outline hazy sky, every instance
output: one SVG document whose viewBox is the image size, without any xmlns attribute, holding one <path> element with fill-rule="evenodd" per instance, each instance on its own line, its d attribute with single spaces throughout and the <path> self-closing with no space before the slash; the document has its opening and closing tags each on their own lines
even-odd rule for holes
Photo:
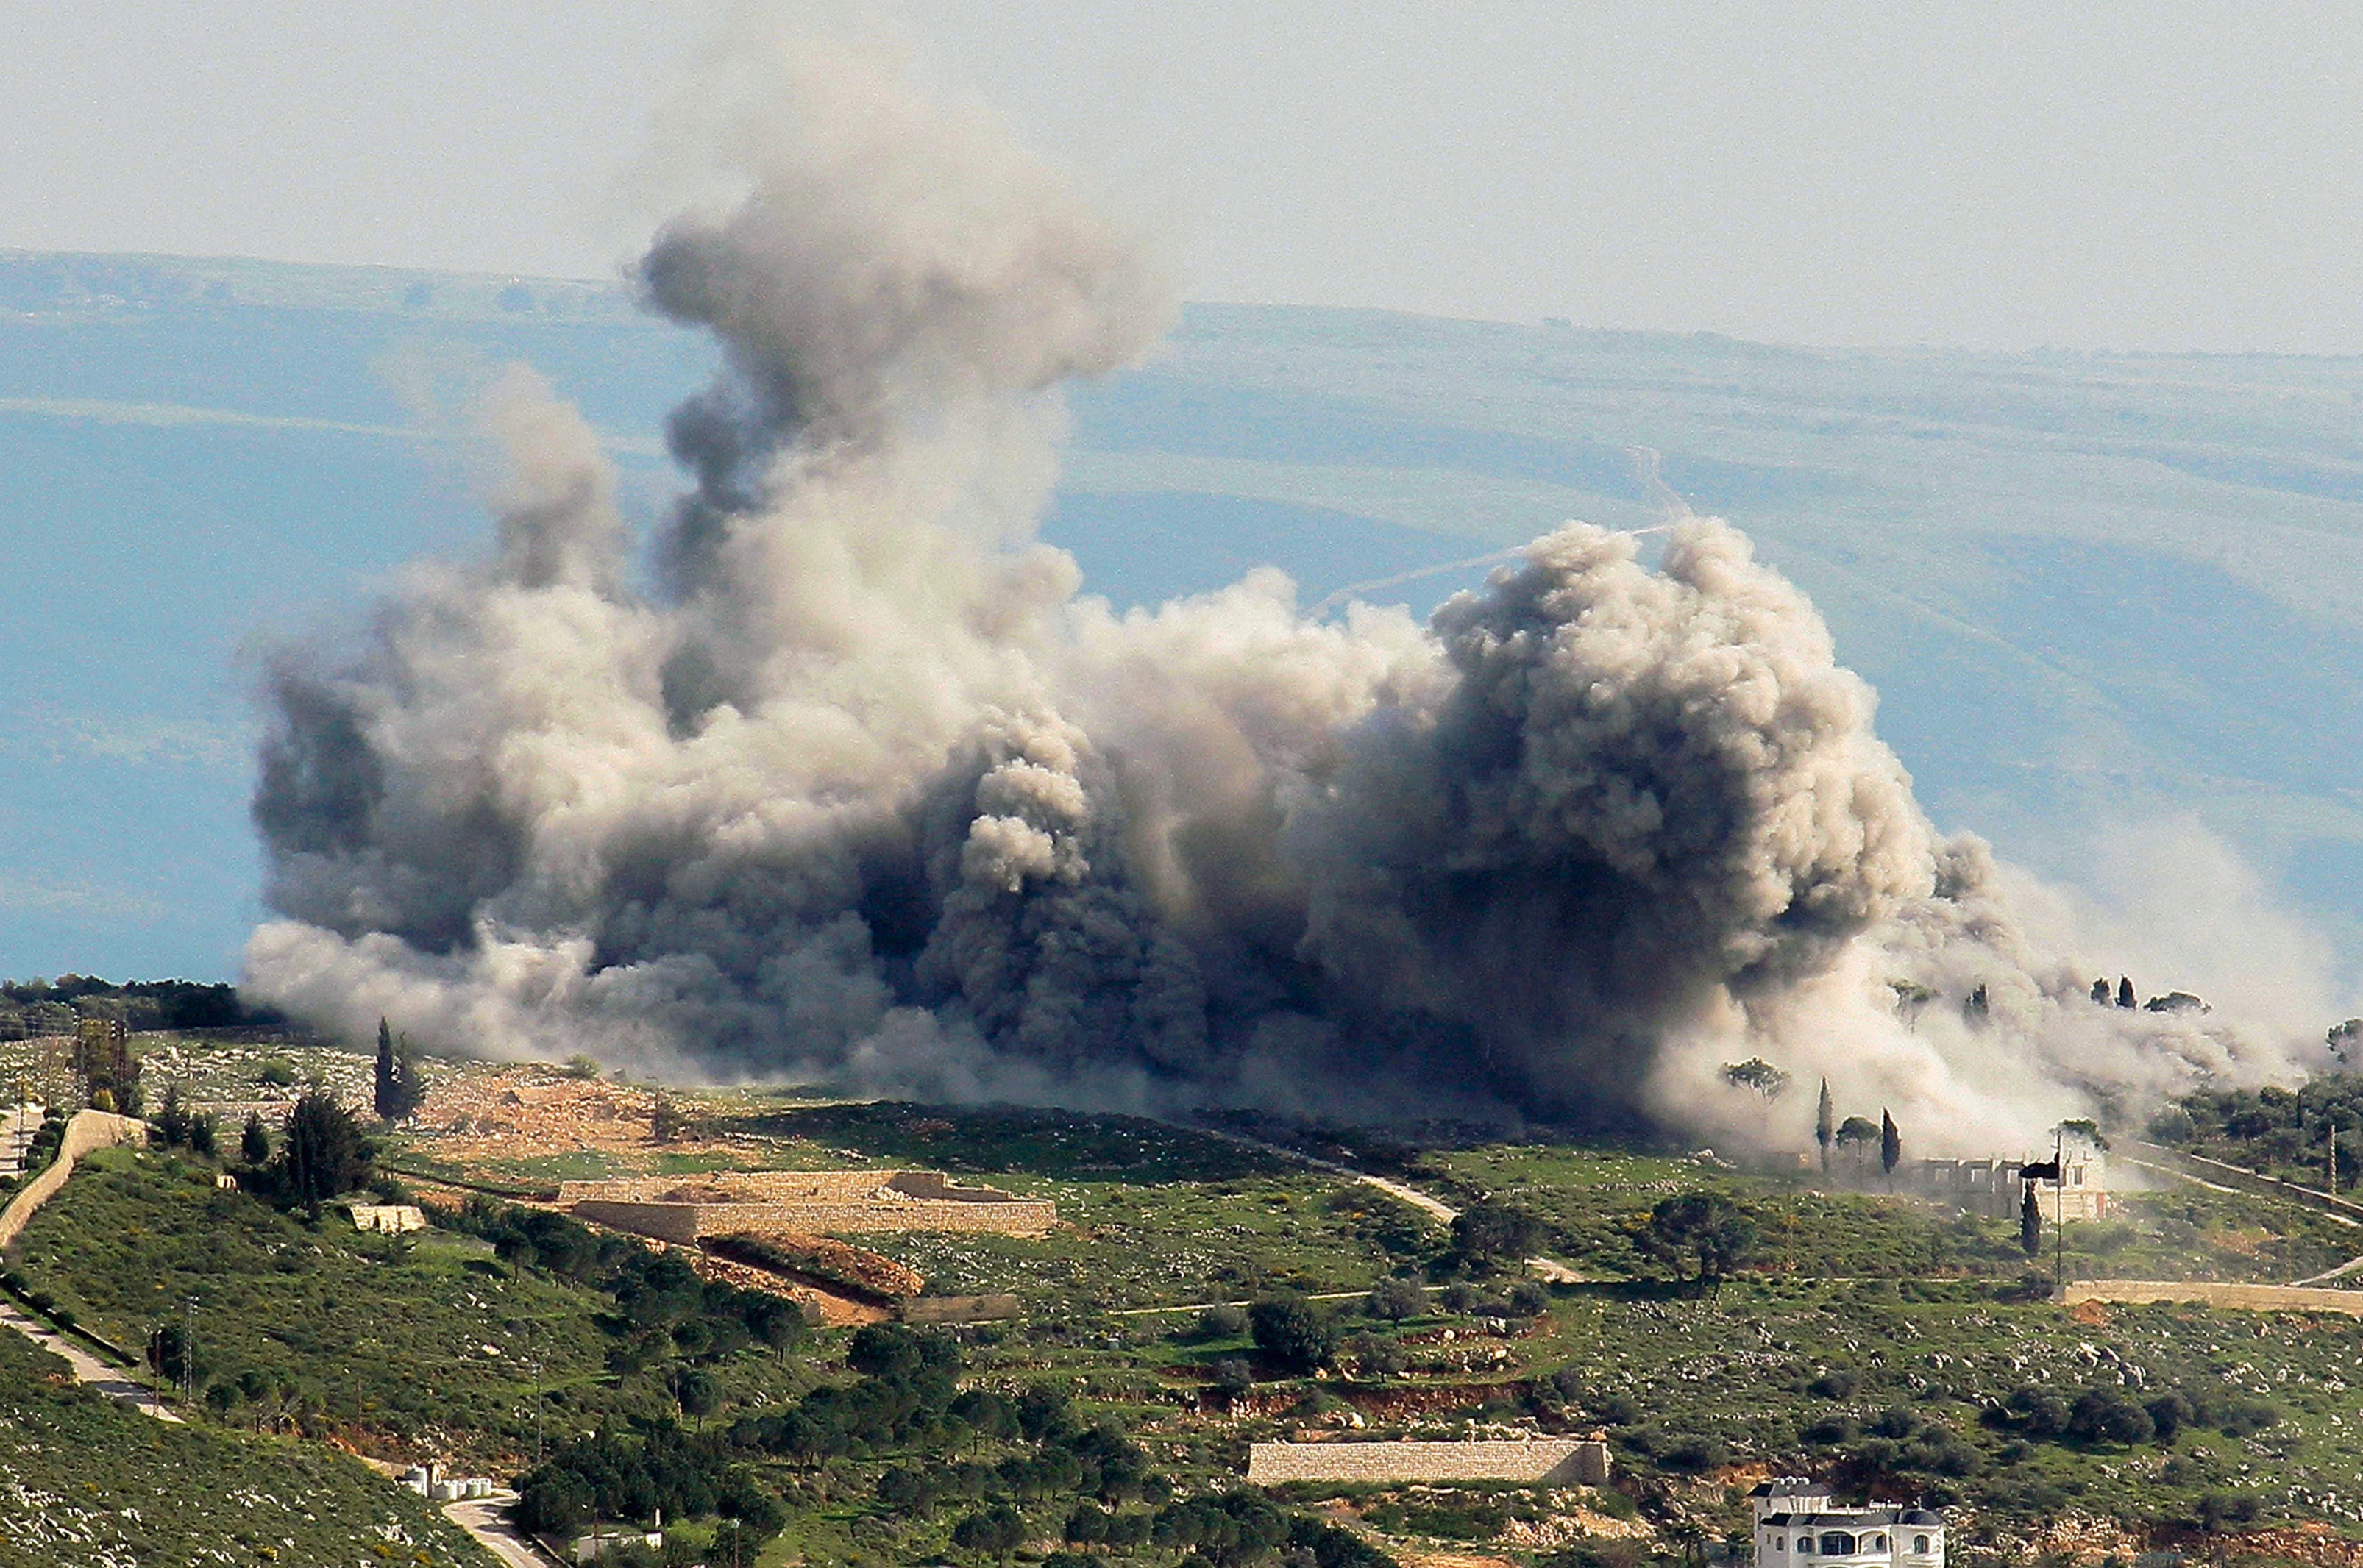
<svg viewBox="0 0 2363 1568">
<path fill-rule="evenodd" d="M 914 0 L 903 7 L 941 72 L 980 91 L 1169 241 L 1191 298 L 1385 305 L 1454 315 L 1733 333 L 1785 341 L 2363 350 L 2363 6 L 2298 0 Z M 638 235 L 619 189 L 644 139 L 649 109 L 702 28 L 692 0 L 12 0 L 0 74 L 0 246 L 159 250 L 570 274 L 609 274 Z"/>
</svg>

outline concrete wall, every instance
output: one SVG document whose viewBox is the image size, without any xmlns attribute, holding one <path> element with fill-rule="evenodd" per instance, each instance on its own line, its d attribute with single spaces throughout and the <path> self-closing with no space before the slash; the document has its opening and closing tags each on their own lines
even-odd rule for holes
<svg viewBox="0 0 2363 1568">
<path fill-rule="evenodd" d="M 2236 1310 L 2330 1312 L 2363 1318 L 2363 1290 L 2220 1283 L 2108 1280 L 2070 1282 L 2061 1297 L 2067 1306 L 2085 1301 L 2144 1304 L 2165 1302 L 2188 1302 Z"/>
<path fill-rule="evenodd" d="M 1297 1481 L 1332 1483 L 1441 1482 L 1495 1480 L 1556 1485 L 1601 1485 L 1609 1477 L 1607 1446 L 1597 1440 L 1545 1439 L 1527 1441 L 1319 1442 L 1259 1442 L 1251 1444 L 1247 1478 L 1251 1484 L 1268 1485 Z"/>
<path fill-rule="evenodd" d="M 0 1210 L 0 1247 L 13 1242 L 43 1202 L 64 1184 L 78 1158 L 93 1150 L 124 1143 L 145 1144 L 148 1125 L 138 1119 L 87 1110 L 76 1113 L 69 1121 L 56 1161 L 16 1193 L 5 1210 Z"/>
</svg>

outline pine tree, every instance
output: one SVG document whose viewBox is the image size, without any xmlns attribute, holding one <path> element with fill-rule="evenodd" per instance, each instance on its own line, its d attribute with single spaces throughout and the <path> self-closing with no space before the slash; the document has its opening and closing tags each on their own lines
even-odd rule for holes
<svg viewBox="0 0 2363 1568">
<path fill-rule="evenodd" d="M 1880 1132 L 1880 1154 L 1883 1170 L 1892 1183 L 1892 1175 L 1901 1158 L 1902 1147 L 1899 1131 L 1889 1113 L 1883 1108 Z"/>
<path fill-rule="evenodd" d="M 267 1164 L 271 1156 L 270 1136 L 259 1111 L 250 1111 L 240 1138 L 240 1160 L 249 1166 L 260 1167 Z"/>
<path fill-rule="evenodd" d="M 1828 1172 L 1835 1131 L 1835 1113 L 1833 1098 L 1827 1080 L 1825 1077 L 1821 1084 L 1815 1128 L 1816 1141 L 1820 1148 L 1821 1165 L 1825 1173 Z"/>
<path fill-rule="evenodd" d="M 2107 1006 L 2111 1001 L 2111 988 L 2104 977 L 2093 982 L 2091 993 L 2091 999 L 2095 1005 Z"/>
<path fill-rule="evenodd" d="M 2135 991 L 2129 977 L 2121 976 L 2117 995 L 2117 1005 L 2123 1009 L 2133 1009 L 2138 1006 Z"/>
<path fill-rule="evenodd" d="M 2025 1255 L 2032 1260 L 2038 1255 L 2041 1244 L 2041 1215 L 2034 1184 L 2026 1183 L 2024 1187 L 2024 1194 L 2020 1215 L 2020 1243 Z"/>
</svg>

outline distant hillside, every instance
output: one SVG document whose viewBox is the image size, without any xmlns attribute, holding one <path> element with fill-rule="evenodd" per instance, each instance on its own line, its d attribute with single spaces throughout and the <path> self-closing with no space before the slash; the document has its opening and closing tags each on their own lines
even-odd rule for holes
<svg viewBox="0 0 2363 1568">
<path fill-rule="evenodd" d="M 1153 363 L 1079 396 L 1069 471 L 1046 529 L 1120 605 L 1215 586 L 1264 561 L 1288 569 L 1311 603 L 1354 587 L 1424 609 L 1485 569 L 1469 563 L 1572 515 L 1633 526 L 1665 515 L 1647 468 L 1689 507 L 1731 516 L 1823 605 L 1845 657 L 1883 692 L 1882 724 L 1942 823 L 1982 830 L 2016 856 L 2069 877 L 2092 818 L 2189 811 L 2230 836 L 2363 952 L 2363 800 L 2347 751 L 2363 725 L 2363 360 L 1791 350 L 1702 337 L 1599 333 L 1321 310 L 1194 306 Z M 702 342 L 637 314 L 617 285 L 221 260 L 0 253 L 0 535 L 14 569 L 14 609 L 0 635 L 0 970 L 227 974 L 254 911 L 254 862 L 243 815 L 257 635 L 283 635 L 357 604 L 371 580 L 425 550 L 462 548 L 480 530 L 462 455 L 416 393 L 456 384 L 470 359 L 534 362 L 610 436 L 643 516 L 657 516 L 670 490 L 660 420 L 711 364 Z"/>
</svg>

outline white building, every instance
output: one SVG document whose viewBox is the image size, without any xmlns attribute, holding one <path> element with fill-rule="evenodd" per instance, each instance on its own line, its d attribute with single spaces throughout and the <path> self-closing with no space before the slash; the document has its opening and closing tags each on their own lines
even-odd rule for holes
<svg viewBox="0 0 2363 1568">
<path fill-rule="evenodd" d="M 1943 1568 L 1945 1551 L 1943 1518 L 1936 1511 L 1889 1506 L 1849 1507 L 1835 1505 L 1826 1487 L 1802 1478 L 1783 1477 L 1759 1485 L 1752 1492 L 1756 1568 Z"/>
</svg>

